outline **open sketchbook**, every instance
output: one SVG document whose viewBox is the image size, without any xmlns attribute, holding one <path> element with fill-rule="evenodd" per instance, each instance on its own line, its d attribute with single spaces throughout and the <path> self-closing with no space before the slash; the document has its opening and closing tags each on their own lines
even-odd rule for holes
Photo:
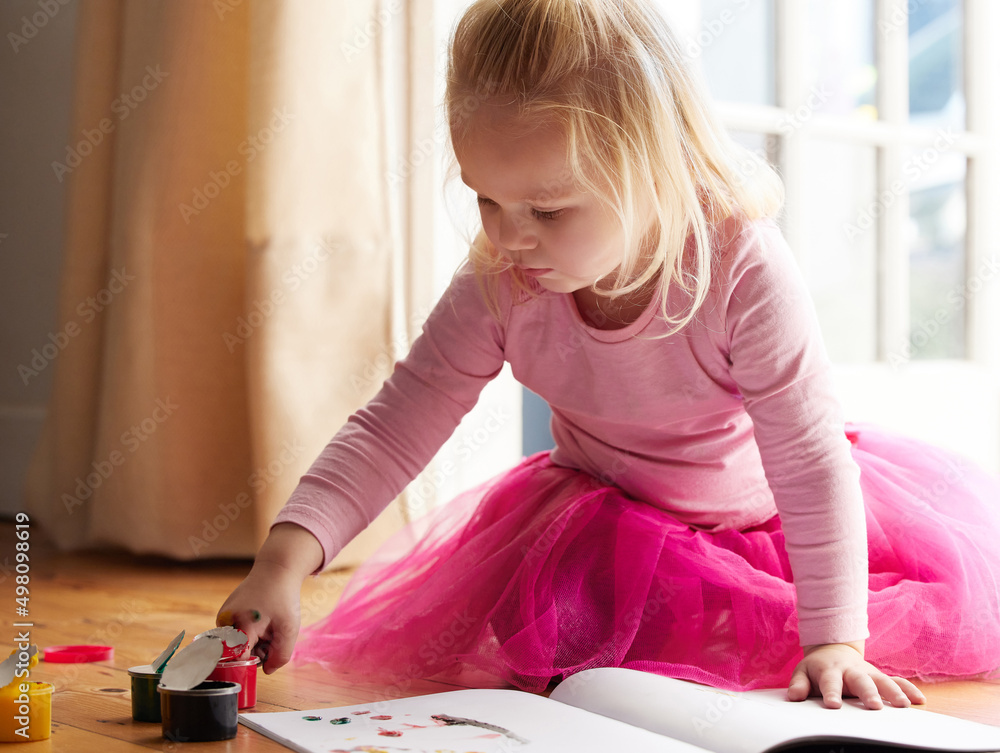
<svg viewBox="0 0 1000 753">
<path fill-rule="evenodd" d="M 979 724 L 915 708 L 887 708 L 877 711 L 865 710 L 854 699 L 846 699 L 843 709 L 825 709 L 818 698 L 792 704 L 785 699 L 785 690 L 731 692 L 627 669 L 605 668 L 584 671 L 562 682 L 548 698 L 514 690 L 461 690 L 331 709 L 241 714 L 239 722 L 301 753 L 422 753 L 462 753 L 557 752 L 658 751 L 682 753 L 755 753 L 790 750 L 831 752 L 885 750 L 1000 751 L 1000 727 Z"/>
</svg>

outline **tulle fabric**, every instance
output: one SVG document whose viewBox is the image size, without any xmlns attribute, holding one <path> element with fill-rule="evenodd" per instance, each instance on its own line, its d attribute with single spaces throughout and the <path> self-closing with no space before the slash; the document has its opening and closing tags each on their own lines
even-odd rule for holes
<svg viewBox="0 0 1000 753">
<path fill-rule="evenodd" d="M 475 676 L 480 684 L 506 684 L 538 693 L 555 680 L 598 665 L 627 667 L 735 690 L 786 686 L 801 655 L 790 570 L 778 517 L 751 529 L 711 533 L 686 527 L 662 510 L 629 497 L 583 473 L 556 466 L 541 452 L 494 480 L 459 497 L 421 522 L 422 538 L 403 556 L 397 557 L 398 546 L 414 532 L 404 532 L 358 570 L 333 613 L 301 633 L 293 661 L 319 662 L 329 669 L 397 685 L 422 677 Z M 1000 676 L 1000 482 L 967 462 L 931 446 L 868 427 L 849 427 L 866 503 L 870 558 L 868 659 L 889 674 L 928 679 Z"/>
</svg>

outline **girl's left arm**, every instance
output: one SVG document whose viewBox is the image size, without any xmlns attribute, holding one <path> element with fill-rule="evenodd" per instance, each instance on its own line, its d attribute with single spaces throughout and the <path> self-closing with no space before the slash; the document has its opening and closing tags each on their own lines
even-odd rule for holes
<svg viewBox="0 0 1000 753">
<path fill-rule="evenodd" d="M 724 287 L 727 291 L 725 329 L 731 373 L 753 423 L 755 439 L 780 518 L 796 590 L 799 638 L 805 656 L 795 669 L 788 690 L 789 700 L 800 700 L 811 694 L 822 696 L 827 707 L 840 707 L 843 694 L 858 696 L 868 708 L 881 708 L 883 698 L 897 706 L 922 701 L 921 693 L 908 681 L 887 676 L 864 659 L 864 640 L 867 636 L 868 556 L 865 514 L 858 468 L 851 455 L 841 410 L 833 389 L 830 363 L 826 354 L 812 302 L 791 253 L 775 225 L 755 222 L 752 231 L 741 235 Z"/>
</svg>

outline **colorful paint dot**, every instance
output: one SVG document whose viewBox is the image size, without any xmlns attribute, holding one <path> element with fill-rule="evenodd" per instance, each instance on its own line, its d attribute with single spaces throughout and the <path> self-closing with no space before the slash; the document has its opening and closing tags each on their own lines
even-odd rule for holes
<svg viewBox="0 0 1000 753">
<path fill-rule="evenodd" d="M 341 725 L 350 723 L 350 719 L 346 717 L 343 717 L 330 720 L 330 723 L 334 725 Z"/>
<path fill-rule="evenodd" d="M 393 718 L 389 715 L 375 715 L 377 716 L 372 716 L 371 719 L 376 720 L 382 721 L 383 720 L 390 720 Z"/>
<path fill-rule="evenodd" d="M 353 715 L 365 715 L 370 713 L 371 712 L 367 710 L 364 710 L 360 711 L 352 712 Z"/>
<path fill-rule="evenodd" d="M 252 610 L 251 613 L 252 618 L 253 622 L 259 622 L 261 618 L 261 613 L 257 610 Z"/>
<path fill-rule="evenodd" d="M 377 733 L 381 736 L 392 737 L 402 737 L 402 732 L 391 730 L 380 729 Z"/>
<path fill-rule="evenodd" d="M 310 721 L 319 721 L 323 718 L 322 717 L 316 716 L 306 715 L 308 716 L 302 716 L 303 720 Z"/>
</svg>

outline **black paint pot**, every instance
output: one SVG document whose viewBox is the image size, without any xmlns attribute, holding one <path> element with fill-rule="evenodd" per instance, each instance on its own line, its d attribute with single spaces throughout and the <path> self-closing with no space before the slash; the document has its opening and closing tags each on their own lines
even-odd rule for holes
<svg viewBox="0 0 1000 753">
<path fill-rule="evenodd" d="M 185 742 L 226 740 L 235 737 L 238 724 L 238 697 L 241 685 L 233 682 L 206 681 L 188 690 L 174 690 L 158 687 L 160 695 L 163 737 L 172 741 Z"/>
<path fill-rule="evenodd" d="M 128 672 L 131 682 L 131 694 L 132 716 L 135 721 L 160 723 L 161 719 L 160 699 L 157 693 L 157 688 L 162 674 L 154 672 L 151 665 L 143 665 L 129 668 Z"/>
</svg>

